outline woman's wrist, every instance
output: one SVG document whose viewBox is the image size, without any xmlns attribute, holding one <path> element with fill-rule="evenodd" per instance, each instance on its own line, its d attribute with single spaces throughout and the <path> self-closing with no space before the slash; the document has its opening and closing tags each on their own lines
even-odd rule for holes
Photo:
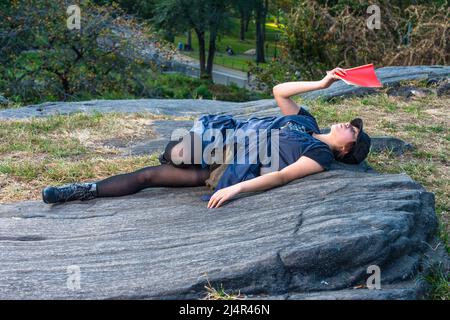
<svg viewBox="0 0 450 320">
<path fill-rule="evenodd" d="M 322 80 L 317 81 L 317 86 L 318 84 L 317 90 L 323 89 L 326 88 L 326 84 L 325 79 L 320 79 Z"/>
<path fill-rule="evenodd" d="M 325 89 L 329 87 L 329 80 L 328 82 L 326 78 L 323 78 L 323 79 L 319 81 L 319 88 L 317 89 Z"/>
<path fill-rule="evenodd" d="M 242 183 L 244 182 L 241 182 L 235 185 L 235 186 L 240 194 L 241 193 L 243 192 L 243 187 Z"/>
</svg>

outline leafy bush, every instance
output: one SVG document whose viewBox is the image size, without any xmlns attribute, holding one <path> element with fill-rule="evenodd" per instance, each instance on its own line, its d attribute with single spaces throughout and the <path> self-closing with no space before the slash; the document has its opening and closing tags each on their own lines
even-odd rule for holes
<svg viewBox="0 0 450 320">
<path fill-rule="evenodd" d="M 261 99 L 271 97 L 257 92 L 253 92 L 239 87 L 233 83 L 227 86 L 225 85 L 211 83 L 209 81 L 191 77 L 177 73 L 171 73 L 169 74 L 163 74 L 156 77 L 149 77 L 146 81 L 146 86 L 150 87 L 149 94 L 145 97 L 152 98 L 194 99 L 200 98 L 205 99 L 213 99 L 227 101 L 233 101 L 238 102 Z"/>
<path fill-rule="evenodd" d="M 447 2 L 438 1 L 425 5 L 405 5 L 400 1 L 379 1 L 381 12 L 381 29 L 369 29 L 366 24 L 369 15 L 366 11 L 368 4 L 358 0 L 332 1 L 318 1 L 307 0 L 299 2 L 286 19 L 281 40 L 282 49 L 279 59 L 264 66 L 251 66 L 250 71 L 260 83 L 260 87 L 268 92 L 273 85 L 283 81 L 314 80 L 324 75 L 326 71 L 338 66 L 346 68 L 374 62 L 376 67 L 395 65 L 448 64 L 450 60 L 449 22 L 450 10 Z M 427 3 L 425 0 L 418 3 Z"/>
<path fill-rule="evenodd" d="M 205 99 L 211 99 L 212 97 L 212 95 L 208 88 L 205 84 L 201 84 L 201 85 L 197 87 L 194 91 L 194 98 L 195 96 L 200 98 L 201 97 Z"/>
</svg>

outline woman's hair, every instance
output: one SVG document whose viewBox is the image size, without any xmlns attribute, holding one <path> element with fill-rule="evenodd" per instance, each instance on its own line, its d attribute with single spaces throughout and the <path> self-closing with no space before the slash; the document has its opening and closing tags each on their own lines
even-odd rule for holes
<svg viewBox="0 0 450 320">
<path fill-rule="evenodd" d="M 342 152 L 334 149 L 332 150 L 335 160 L 337 161 L 341 161 L 345 155 L 346 154 L 342 155 L 341 153 Z M 349 142 L 348 148 L 349 146 L 349 150 L 351 150 L 355 144 L 355 142 L 351 142 L 350 144 Z"/>
<path fill-rule="evenodd" d="M 360 131 L 356 140 L 356 141 L 347 144 L 345 149 L 349 150 L 346 153 L 342 154 L 343 152 L 339 150 L 333 150 L 333 153 L 335 160 L 348 164 L 358 164 L 362 162 L 367 156 L 370 150 L 371 144 L 371 138 L 363 130 L 363 122 L 361 118 L 356 118 L 349 122 L 354 126 L 359 127 Z"/>
</svg>

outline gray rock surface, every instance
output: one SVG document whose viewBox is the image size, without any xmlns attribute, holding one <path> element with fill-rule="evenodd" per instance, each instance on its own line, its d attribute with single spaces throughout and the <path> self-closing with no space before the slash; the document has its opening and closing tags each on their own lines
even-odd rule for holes
<svg viewBox="0 0 450 320">
<path fill-rule="evenodd" d="M 450 81 L 443 83 L 438 87 L 436 91 L 438 96 L 449 96 L 450 94 Z"/>
<path fill-rule="evenodd" d="M 406 151 L 410 151 L 414 149 L 414 146 L 398 138 L 385 136 L 381 136 L 372 138 L 371 152 L 380 152 L 386 150 L 393 152 L 396 156 L 402 155 Z"/>
<path fill-rule="evenodd" d="M 5 106 L 9 104 L 10 102 L 9 100 L 4 97 L 0 95 L 0 105 L 4 105 Z"/>
<path fill-rule="evenodd" d="M 228 113 L 245 118 L 249 115 L 276 114 L 280 114 L 279 110 L 274 99 L 268 99 L 246 102 L 230 102 L 210 100 L 182 99 L 184 100 L 170 99 L 138 99 L 136 100 L 95 100 L 79 102 L 50 102 L 18 108 L 0 110 L 0 119 L 23 119 L 33 117 L 44 117 L 57 114 L 70 114 L 78 112 L 92 113 L 97 112 L 107 113 L 112 112 L 128 113 L 145 112 L 180 117 L 195 117 L 202 114 L 215 114 Z"/>
<path fill-rule="evenodd" d="M 403 97 L 403 98 L 408 99 L 416 97 L 424 97 L 433 93 L 433 90 L 425 88 L 421 88 L 413 86 L 394 86 L 396 87 L 392 87 L 387 90 L 387 95 Z"/>
<path fill-rule="evenodd" d="M 209 209 L 199 198 L 207 188 L 151 188 L 130 196 L 100 199 L 51 206 L 35 201 L 0 206 L 0 298 L 24 299 L 157 298 L 203 298 L 207 279 L 215 289 L 221 286 L 229 292 L 240 292 L 246 295 L 263 295 L 270 299 L 280 296 L 287 299 L 364 298 L 420 298 L 423 288 L 414 281 L 415 275 L 424 267 L 423 258 L 434 236 L 437 223 L 434 207 L 434 196 L 404 174 L 381 174 L 344 170 L 332 170 L 303 178 L 270 191 L 270 198 L 263 192 L 242 194 L 221 208 Z M 367 283 L 367 267 L 376 264 L 381 268 L 381 291 L 350 290 L 354 286 Z M 71 278 L 79 268 L 80 274 L 79 286 Z"/>
</svg>

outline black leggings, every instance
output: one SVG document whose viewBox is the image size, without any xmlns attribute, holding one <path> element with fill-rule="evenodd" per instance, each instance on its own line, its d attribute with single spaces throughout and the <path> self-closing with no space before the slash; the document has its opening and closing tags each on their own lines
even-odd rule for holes
<svg viewBox="0 0 450 320">
<path fill-rule="evenodd" d="M 191 134 L 191 164 L 174 164 L 171 160 L 170 153 L 173 147 L 182 141 L 182 137 L 177 141 L 170 141 L 165 148 L 164 154 L 160 156 L 161 165 L 145 167 L 134 172 L 113 176 L 97 182 L 97 192 L 99 197 L 112 197 L 133 194 L 143 189 L 151 187 L 186 187 L 201 186 L 205 185 L 205 180 L 209 178 L 210 171 L 208 167 L 202 168 L 200 164 L 194 164 L 193 157 L 193 140 L 194 136 Z"/>
</svg>

